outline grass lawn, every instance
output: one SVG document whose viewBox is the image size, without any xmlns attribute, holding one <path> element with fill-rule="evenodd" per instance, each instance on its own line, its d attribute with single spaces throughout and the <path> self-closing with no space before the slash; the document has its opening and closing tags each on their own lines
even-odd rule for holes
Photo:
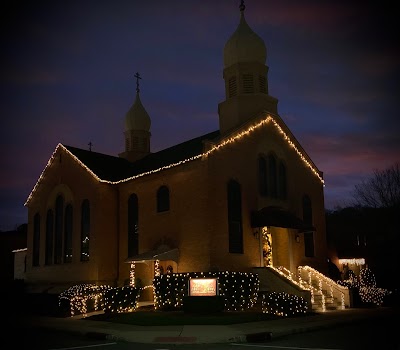
<svg viewBox="0 0 400 350">
<path fill-rule="evenodd" d="M 239 312 L 223 312 L 208 314 L 197 313 L 195 314 L 182 311 L 162 311 L 150 310 L 141 311 L 142 308 L 139 310 L 127 313 L 103 314 L 99 314 L 87 317 L 83 320 L 104 321 L 135 325 L 150 326 L 183 325 L 222 325 L 270 320 L 280 319 L 281 317 L 273 315 L 265 314 L 261 312 L 249 311 Z"/>
</svg>

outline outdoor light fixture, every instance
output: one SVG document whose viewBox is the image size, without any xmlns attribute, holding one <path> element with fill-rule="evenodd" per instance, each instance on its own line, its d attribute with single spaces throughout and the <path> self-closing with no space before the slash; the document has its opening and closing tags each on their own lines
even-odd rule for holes
<svg viewBox="0 0 400 350">
<path fill-rule="evenodd" d="M 254 228 L 253 231 L 253 235 L 257 240 L 259 237 L 259 228 Z"/>
</svg>

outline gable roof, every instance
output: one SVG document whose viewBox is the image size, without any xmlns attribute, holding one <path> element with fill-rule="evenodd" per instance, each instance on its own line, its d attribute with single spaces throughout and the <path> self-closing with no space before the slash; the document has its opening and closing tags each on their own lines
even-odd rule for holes
<svg viewBox="0 0 400 350">
<path fill-rule="evenodd" d="M 94 173 L 99 179 L 111 182 L 117 182 L 144 173 L 150 172 L 156 169 L 164 167 L 170 164 L 174 164 L 198 155 L 202 153 L 204 148 L 203 141 L 207 140 L 211 140 L 219 136 L 219 131 L 214 131 L 168 148 L 148 155 L 132 163 L 125 159 L 118 157 L 81 149 L 70 146 L 65 146 L 66 149 L 71 152 L 74 156 Z"/>
<path fill-rule="evenodd" d="M 96 178 L 99 182 L 106 182 L 115 183 L 130 179 L 138 176 L 156 171 L 174 164 L 178 164 L 194 157 L 198 157 L 204 150 L 204 141 L 208 140 L 210 141 L 220 136 L 219 130 L 217 130 L 173 146 L 155 153 L 151 153 L 143 158 L 132 163 L 125 159 L 115 156 L 108 155 L 61 144 L 58 144 L 50 159 L 27 199 L 24 205 L 27 205 L 40 184 L 48 168 L 52 163 L 59 148 L 66 150 L 82 166 Z"/>
<path fill-rule="evenodd" d="M 264 112 L 255 120 L 250 121 L 229 135 L 221 137 L 219 130 L 206 134 L 155 153 L 152 153 L 133 163 L 121 158 L 107 155 L 60 144 L 57 147 L 27 199 L 24 205 L 28 204 L 44 176 L 47 169 L 52 163 L 59 148 L 62 148 L 71 155 L 74 159 L 100 182 L 106 182 L 112 184 L 129 181 L 135 178 L 164 170 L 203 157 L 207 157 L 218 150 L 247 136 L 255 130 L 266 125 L 271 124 L 276 128 L 278 132 L 288 145 L 299 157 L 315 176 L 317 176 L 323 185 L 325 184 L 321 173 L 287 127 L 279 116 L 273 116 Z M 209 149 L 205 149 L 204 141 L 211 141 Z"/>
</svg>

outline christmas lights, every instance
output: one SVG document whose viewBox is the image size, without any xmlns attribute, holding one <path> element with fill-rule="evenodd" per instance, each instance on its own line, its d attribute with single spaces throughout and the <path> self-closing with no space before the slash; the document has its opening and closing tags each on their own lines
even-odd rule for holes
<svg viewBox="0 0 400 350">
<path fill-rule="evenodd" d="M 357 290 L 362 302 L 368 304 L 370 303 L 379 306 L 383 304 L 385 296 L 391 294 L 391 291 L 383 288 L 376 287 L 376 283 L 375 276 L 372 271 L 368 268 L 361 269 L 358 278 L 350 269 L 349 278 L 339 282 L 340 284 L 353 289 Z"/>
<path fill-rule="evenodd" d="M 253 307 L 257 300 L 259 288 L 259 284 L 258 275 L 249 273 L 224 271 L 226 272 L 201 272 L 175 273 L 159 276 L 154 278 L 154 293 L 155 291 L 154 304 L 156 309 L 171 310 L 181 309 L 183 306 L 183 298 L 188 295 L 188 283 L 190 278 L 218 278 L 218 285 L 219 295 L 223 296 L 224 300 L 224 309 L 227 311 L 235 311 L 244 310 Z"/>
<path fill-rule="evenodd" d="M 295 316 L 299 314 L 305 314 L 308 308 L 307 303 L 302 297 L 284 292 L 263 292 L 262 297 L 262 312 L 279 316 L 286 317 L 291 317 Z"/>
<path fill-rule="evenodd" d="M 106 285 L 99 286 L 91 284 L 82 284 L 80 285 L 75 285 L 60 293 L 59 298 L 59 306 L 62 307 L 64 303 L 68 303 L 69 308 L 71 317 L 77 314 L 81 314 L 85 315 L 89 311 L 96 311 L 102 309 L 103 299 L 104 293 L 113 288 Z"/>
<path fill-rule="evenodd" d="M 353 258 L 351 259 L 339 259 L 339 264 L 342 265 L 350 264 L 358 266 L 365 265 L 365 259 L 363 258 Z"/>
<path fill-rule="evenodd" d="M 321 307 L 322 311 L 326 311 L 326 296 L 328 296 L 332 303 L 336 299 L 340 304 L 339 308 L 344 309 L 346 306 L 346 302 L 349 306 L 349 300 L 346 301 L 345 294 L 349 299 L 349 293 L 348 288 L 344 286 L 337 283 L 315 269 L 309 266 L 298 266 L 298 277 L 300 285 L 306 286 L 310 289 L 311 293 L 311 302 L 313 303 L 317 302 L 315 298 L 317 295 L 321 298 L 319 307 Z"/>
<path fill-rule="evenodd" d="M 64 146 L 60 142 L 57 146 L 28 197 L 24 205 L 28 205 L 33 196 L 43 179 L 46 171 L 53 163 L 58 151 L 62 150 L 69 154 L 69 155 L 99 182 L 110 184 L 117 184 L 122 183 L 141 177 L 152 174 L 184 164 L 191 161 L 207 157 L 213 153 L 239 140 L 248 135 L 252 132 L 267 124 L 272 123 L 277 129 L 290 148 L 294 150 L 303 162 L 320 181 L 324 186 L 324 181 L 321 174 L 313 164 L 308 159 L 284 131 L 276 120 L 272 116 L 268 115 L 267 117 L 257 122 L 256 124 L 252 125 L 246 129 L 220 141 L 219 143 L 212 145 L 210 149 L 202 153 L 168 165 L 117 181 L 113 182 L 99 178 L 93 171 L 82 162 L 71 152 Z"/>
</svg>

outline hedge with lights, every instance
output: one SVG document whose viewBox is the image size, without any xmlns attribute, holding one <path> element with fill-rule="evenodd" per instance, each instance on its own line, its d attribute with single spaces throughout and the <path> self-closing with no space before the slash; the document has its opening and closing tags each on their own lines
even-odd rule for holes
<svg viewBox="0 0 400 350">
<path fill-rule="evenodd" d="M 61 310 L 69 310 L 67 313 L 71 316 L 88 313 L 94 311 L 102 310 L 107 313 L 116 312 L 125 312 L 134 311 L 137 307 L 137 302 L 140 295 L 140 289 L 130 286 L 119 287 L 115 288 L 107 285 L 82 284 L 80 285 L 75 285 L 62 292 L 59 296 L 59 306 Z"/>
<path fill-rule="evenodd" d="M 233 272 L 227 271 L 225 272 L 200 272 L 180 273 L 160 275 L 154 278 L 154 303 L 156 309 L 167 310 L 179 310 L 183 308 L 183 298 L 188 295 L 188 284 L 190 278 L 218 278 L 218 287 L 219 293 L 224 299 L 224 311 L 236 311 L 249 309 L 253 306 L 257 300 L 259 288 L 259 280 L 257 274 L 238 272 Z"/>
<path fill-rule="evenodd" d="M 69 308 L 69 313 L 71 317 L 77 314 L 84 314 L 88 312 L 95 311 L 102 309 L 103 299 L 104 293 L 109 290 L 114 288 L 107 285 L 82 284 L 78 285 L 75 285 L 69 288 L 62 292 L 59 296 L 59 305 L 60 309 L 65 309 Z"/>
<path fill-rule="evenodd" d="M 307 313 L 308 307 L 306 300 L 303 298 L 293 294 L 289 294 L 285 292 L 263 292 L 261 301 L 262 305 L 262 312 L 279 316 L 288 317 L 298 316 L 298 315 Z"/>
<path fill-rule="evenodd" d="M 105 313 L 130 312 L 136 310 L 138 305 L 138 299 L 140 295 L 140 289 L 130 286 L 124 286 L 107 290 L 104 294 L 102 307 Z"/>
</svg>

